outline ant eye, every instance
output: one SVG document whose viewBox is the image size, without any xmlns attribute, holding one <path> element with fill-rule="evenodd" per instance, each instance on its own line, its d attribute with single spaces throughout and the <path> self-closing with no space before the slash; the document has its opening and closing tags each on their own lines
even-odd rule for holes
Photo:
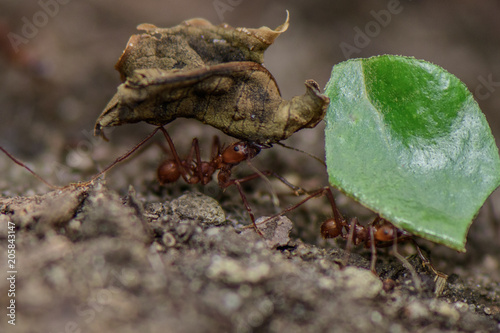
<svg viewBox="0 0 500 333">
<path fill-rule="evenodd" d="M 247 147 L 247 145 L 245 144 L 239 144 L 234 146 L 234 151 L 240 153 L 241 151 L 244 155 Z"/>
<path fill-rule="evenodd" d="M 386 226 L 384 226 L 377 230 L 375 237 L 380 241 L 390 241 L 394 239 L 394 230 L 392 227 Z"/>
</svg>

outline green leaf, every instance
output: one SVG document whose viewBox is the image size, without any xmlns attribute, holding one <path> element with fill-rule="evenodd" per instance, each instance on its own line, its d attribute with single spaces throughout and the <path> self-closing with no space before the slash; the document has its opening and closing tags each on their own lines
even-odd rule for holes
<svg viewBox="0 0 500 333">
<path fill-rule="evenodd" d="M 500 183 L 500 160 L 497 148 L 486 119 L 472 95 L 460 80 L 440 67 L 425 61 L 407 57 L 386 55 L 367 59 L 354 59 L 335 65 L 325 93 L 331 100 L 326 117 L 326 159 L 330 183 L 397 226 L 414 234 L 460 251 L 465 251 L 466 235 L 474 217 L 486 199 Z"/>
</svg>

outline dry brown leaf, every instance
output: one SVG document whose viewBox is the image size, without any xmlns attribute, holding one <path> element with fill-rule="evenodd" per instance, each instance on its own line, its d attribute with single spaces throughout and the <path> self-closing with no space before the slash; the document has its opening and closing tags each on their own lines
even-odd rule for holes
<svg viewBox="0 0 500 333">
<path fill-rule="evenodd" d="M 312 80 L 306 81 L 306 93 L 289 101 L 283 100 L 274 77 L 262 65 L 264 52 L 288 26 L 288 17 L 286 22 L 274 30 L 264 26 L 258 29 L 232 28 L 226 24 L 215 26 L 203 19 L 191 19 L 171 28 L 159 28 L 150 24 L 142 24 L 137 27 L 145 33 L 132 36 L 116 66 L 123 82 L 96 122 L 95 129 L 96 134 L 101 134 L 101 128 L 143 121 L 156 125 L 165 125 L 179 117 L 194 118 L 214 127 L 235 138 L 267 145 L 285 139 L 302 128 L 312 128 L 323 119 L 329 99 L 321 94 L 317 83 Z"/>
</svg>

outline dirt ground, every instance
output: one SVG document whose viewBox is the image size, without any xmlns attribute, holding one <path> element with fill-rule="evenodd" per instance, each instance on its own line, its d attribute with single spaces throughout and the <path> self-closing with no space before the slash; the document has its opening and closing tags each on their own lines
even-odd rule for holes
<svg viewBox="0 0 500 333">
<path fill-rule="evenodd" d="M 378 251 L 377 277 L 369 271 L 370 250 L 356 249 L 349 257 L 349 266 L 342 269 L 340 263 L 346 258 L 344 242 L 321 240 L 318 226 L 331 213 L 325 199 L 315 199 L 282 219 L 266 224 L 265 239 L 245 227 L 250 222 L 235 187 L 222 192 L 215 182 L 204 187 L 180 183 L 161 188 L 155 180 L 155 171 L 164 154 L 153 145 L 109 172 L 103 181 L 80 187 L 70 186 L 53 191 L 3 155 L 0 159 L 0 247 L 3 254 L 0 264 L 0 303 L 2 307 L 1 332 L 325 332 L 500 332 L 500 192 L 493 193 L 470 228 L 465 255 L 421 239 L 416 240 L 431 258 L 436 269 L 450 275 L 440 296 L 434 295 L 435 277 L 421 262 L 411 244 L 400 245 L 399 252 L 407 257 L 417 276 L 410 271 L 387 249 Z M 203 17 L 213 22 L 246 27 L 277 26 L 285 20 L 285 9 L 290 10 L 290 27 L 266 53 L 265 65 L 274 75 L 286 99 L 304 92 L 304 80 L 313 78 L 324 88 L 333 65 L 347 59 L 340 46 L 342 42 L 356 46 L 356 33 L 375 21 L 379 11 L 399 7 L 352 57 L 365 57 L 384 53 L 410 55 L 437 63 L 463 80 L 474 94 L 500 144 L 499 84 L 500 70 L 499 4 L 493 0 L 476 4 L 463 0 L 447 5 L 430 1 L 352 1 L 346 4 L 322 1 L 299 2 L 279 1 L 121 1 L 116 3 L 95 1 L 58 3 L 50 8 L 37 2 L 3 1 L 0 5 L 0 102 L 2 113 L 0 125 L 0 144 L 51 182 L 61 186 L 88 179 L 152 131 L 150 124 L 127 125 L 108 132 L 110 143 L 91 136 L 94 122 L 119 84 L 119 75 L 113 68 L 136 24 L 145 22 L 167 27 L 193 17 Z M 306 155 L 277 147 L 262 152 L 253 163 L 258 169 L 275 171 L 308 190 L 327 185 L 325 168 Z M 177 120 L 167 127 L 181 153 L 187 151 L 193 137 L 199 137 L 204 151 L 209 150 L 211 137 L 219 132 L 195 121 Z M 7 261 L 9 221 L 16 224 L 16 326 L 8 325 L 5 308 L 10 300 Z M 243 188 L 257 217 L 274 213 L 266 183 L 257 179 Z M 322 125 L 293 135 L 286 143 L 320 157 L 324 155 Z M 345 216 L 358 216 L 364 223 L 372 217 L 370 212 L 336 192 L 338 205 Z M 272 179 L 271 185 L 279 195 L 281 209 L 298 200 Z M 25 39 L 16 53 L 6 34 L 12 31 Z M 48 19 L 34 31 L 26 31 L 24 24 L 44 17 Z M 253 171 L 244 164 L 234 172 L 242 176 Z M 232 139 L 221 135 L 222 141 L 231 143 Z"/>
</svg>

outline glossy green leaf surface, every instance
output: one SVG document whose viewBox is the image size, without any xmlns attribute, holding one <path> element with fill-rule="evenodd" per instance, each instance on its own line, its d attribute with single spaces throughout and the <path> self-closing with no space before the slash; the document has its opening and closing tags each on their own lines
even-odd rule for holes
<svg viewBox="0 0 500 333">
<path fill-rule="evenodd" d="M 326 117 L 327 126 L 325 131 L 326 159 L 330 183 L 397 226 L 416 235 L 461 251 L 465 251 L 466 235 L 474 217 L 486 199 L 500 184 L 500 160 L 497 147 L 486 119 L 466 87 L 458 78 L 436 65 L 413 58 L 387 55 L 372 58 L 350 60 L 334 66 L 330 80 L 325 89 L 325 93 L 331 100 Z"/>
</svg>

